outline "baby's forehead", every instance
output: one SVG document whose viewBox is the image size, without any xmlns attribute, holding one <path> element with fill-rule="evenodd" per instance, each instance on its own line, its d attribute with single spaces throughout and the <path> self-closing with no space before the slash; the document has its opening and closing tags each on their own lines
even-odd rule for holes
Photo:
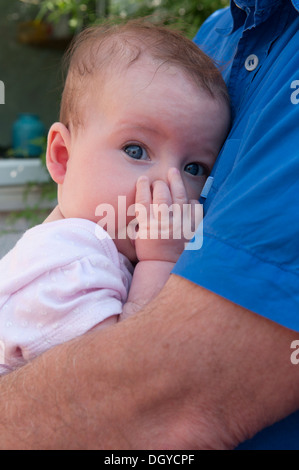
<svg viewBox="0 0 299 470">
<path fill-rule="evenodd" d="M 178 64 L 173 63 L 154 56 L 149 50 L 138 50 L 138 53 L 128 47 L 123 51 L 117 50 L 115 55 L 111 56 L 107 59 L 108 56 L 98 52 L 93 55 L 88 59 L 85 55 L 84 60 L 86 65 L 83 68 L 81 74 L 76 71 L 73 74 L 74 83 L 84 89 L 88 92 L 89 87 L 93 93 L 97 88 L 103 95 L 108 87 L 110 91 L 112 86 L 117 86 L 124 87 L 128 81 L 133 82 L 142 87 L 146 86 L 153 81 L 157 82 L 166 76 L 169 77 L 169 88 L 172 88 L 172 84 L 171 77 L 179 74 L 185 76 L 186 81 L 192 82 L 191 74 L 189 74 Z M 203 88 L 196 86 L 198 90 Z"/>
<path fill-rule="evenodd" d="M 220 73 L 210 59 L 190 40 L 172 31 L 145 25 L 130 25 L 110 28 L 106 31 L 101 28 L 91 28 L 81 34 L 70 51 L 68 58 L 68 73 L 63 95 L 60 115 L 63 122 L 76 121 L 88 95 L 95 91 L 103 93 L 109 83 L 118 81 L 118 86 L 122 86 L 131 70 L 138 72 L 146 65 L 153 79 L 164 74 L 174 75 L 180 71 L 185 75 L 186 82 L 190 81 L 196 86 L 196 90 L 206 91 L 211 97 L 222 95 L 227 102 L 227 91 Z M 172 81 L 170 76 L 169 83 L 170 87 Z M 135 78 L 130 73 L 131 79 Z"/>
<path fill-rule="evenodd" d="M 86 89 L 90 99 L 97 103 L 104 109 L 115 104 L 120 106 L 132 100 L 137 104 L 144 97 L 150 102 L 160 99 L 166 94 L 171 102 L 174 96 L 178 95 L 180 91 L 188 91 L 191 100 L 203 96 L 212 98 L 204 89 L 192 80 L 192 79 L 186 72 L 176 65 L 161 62 L 148 55 L 144 55 L 139 57 L 133 62 L 129 63 L 124 60 L 114 64 L 110 64 L 109 69 L 98 69 L 90 78 L 90 82 Z M 119 90 L 121 93 L 122 103 L 117 102 L 120 98 Z M 147 109 L 143 110 L 146 114 Z"/>
</svg>

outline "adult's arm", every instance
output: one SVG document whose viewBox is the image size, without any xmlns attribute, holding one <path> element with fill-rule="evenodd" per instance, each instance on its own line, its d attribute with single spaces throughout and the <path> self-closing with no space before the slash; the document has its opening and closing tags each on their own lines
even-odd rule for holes
<svg viewBox="0 0 299 470">
<path fill-rule="evenodd" d="M 51 350 L 17 371 L 0 379 L 0 448 L 7 449 L 220 449 L 232 448 L 260 430 L 296 410 L 299 405 L 299 376 L 297 368 L 290 361 L 290 344 L 299 335 L 228 301 L 182 278 L 172 275 L 159 295 L 141 313 L 105 330 L 93 332 Z"/>
</svg>

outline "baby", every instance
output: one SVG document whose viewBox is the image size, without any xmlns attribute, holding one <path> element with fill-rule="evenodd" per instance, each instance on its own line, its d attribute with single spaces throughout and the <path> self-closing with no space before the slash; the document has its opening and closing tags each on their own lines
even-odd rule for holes
<svg viewBox="0 0 299 470">
<path fill-rule="evenodd" d="M 227 90 L 220 74 L 210 59 L 199 50 L 196 45 L 178 33 L 143 22 L 130 21 L 123 25 L 88 28 L 77 37 L 69 52 L 69 65 L 61 106 L 60 122 L 54 123 L 49 131 L 47 151 L 47 167 L 58 188 L 58 205 L 44 223 L 27 231 L 13 249 L 0 261 L 0 373 L 8 372 L 24 364 L 51 347 L 94 329 L 106 327 L 136 312 L 157 294 L 166 281 L 186 242 L 181 229 L 178 237 L 174 236 L 178 219 L 174 214 L 165 216 L 157 207 L 175 205 L 181 209 L 190 203 L 193 224 L 197 200 L 229 130 L 230 112 Z M 151 236 L 153 226 L 158 227 L 158 236 Z M 169 236 L 163 236 L 167 225 Z"/>
</svg>

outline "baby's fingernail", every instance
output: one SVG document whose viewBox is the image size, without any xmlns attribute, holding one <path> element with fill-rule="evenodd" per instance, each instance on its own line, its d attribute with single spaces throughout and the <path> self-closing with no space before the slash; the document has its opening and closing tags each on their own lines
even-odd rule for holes
<svg viewBox="0 0 299 470">
<path fill-rule="evenodd" d="M 137 181 L 138 182 L 146 182 L 148 181 L 148 177 L 144 175 L 143 175 L 139 177 Z"/>
</svg>

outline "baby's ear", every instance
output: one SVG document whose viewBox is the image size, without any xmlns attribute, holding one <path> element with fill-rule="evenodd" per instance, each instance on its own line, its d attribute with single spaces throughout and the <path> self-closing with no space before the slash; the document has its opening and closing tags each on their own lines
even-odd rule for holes
<svg viewBox="0 0 299 470">
<path fill-rule="evenodd" d="M 55 122 L 51 127 L 48 134 L 48 138 L 46 158 L 46 162 L 48 170 L 53 180 L 58 184 L 62 184 L 66 173 L 67 165 L 68 160 L 70 155 L 70 133 L 68 129 L 60 122 Z"/>
</svg>

